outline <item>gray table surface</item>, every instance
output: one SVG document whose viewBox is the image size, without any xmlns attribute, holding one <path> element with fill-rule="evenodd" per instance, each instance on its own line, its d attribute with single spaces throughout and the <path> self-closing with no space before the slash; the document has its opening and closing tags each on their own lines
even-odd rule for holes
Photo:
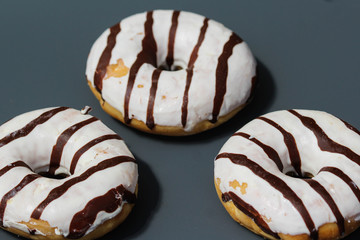
<svg viewBox="0 0 360 240">
<path fill-rule="evenodd" d="M 196 1 L 192 0 L 170 1 L 152 0 L 114 1 L 38 1 L 1 0 L 0 5 L 0 76 L 1 86 L 0 123 L 23 112 L 45 107 L 62 105 L 80 109 L 87 104 L 93 107 L 92 113 L 124 138 L 139 163 L 139 198 L 136 206 L 130 216 L 121 226 L 101 239 L 263 239 L 234 222 L 225 211 L 216 195 L 213 183 L 213 160 L 221 147 L 231 134 L 255 117 L 274 110 L 297 108 L 323 110 L 340 117 L 360 129 L 360 112 L 357 105 L 360 101 L 360 30 L 360 0 L 278 0 Z M 195 136 L 178 138 L 154 136 L 131 129 L 118 122 L 102 111 L 97 101 L 88 88 L 85 78 L 85 64 L 91 45 L 104 30 L 127 16 L 152 9 L 177 9 L 195 12 L 219 21 L 240 35 L 250 46 L 259 63 L 259 85 L 253 102 L 231 120 L 218 128 Z M 19 239 L 14 235 L 0 230 L 0 239 L 5 240 Z M 360 230 L 347 237 L 354 240 L 360 238 Z"/>
</svg>

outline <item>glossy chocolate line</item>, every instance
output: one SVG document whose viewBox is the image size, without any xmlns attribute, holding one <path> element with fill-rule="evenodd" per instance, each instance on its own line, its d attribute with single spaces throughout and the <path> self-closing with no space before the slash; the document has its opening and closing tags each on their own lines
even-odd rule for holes
<svg viewBox="0 0 360 240">
<path fill-rule="evenodd" d="M 344 218 L 339 209 L 337 205 L 331 196 L 323 186 L 318 182 L 312 179 L 304 179 L 304 181 L 308 183 L 325 201 L 332 211 L 336 219 L 339 230 L 340 236 L 344 234 L 345 232 L 345 223 Z"/>
<path fill-rule="evenodd" d="M 266 223 L 259 212 L 251 205 L 247 203 L 240 198 L 234 193 L 230 191 L 231 192 L 223 193 L 222 196 L 222 201 L 226 203 L 227 202 L 231 200 L 232 200 L 235 206 L 241 211 L 253 220 L 261 229 L 263 231 L 268 234 L 269 234 L 278 239 L 279 239 L 279 236 L 269 228 L 268 224 Z"/>
<path fill-rule="evenodd" d="M 290 202 L 303 218 L 305 224 L 309 230 L 311 239 L 317 239 L 318 237 L 317 231 L 314 223 L 308 211 L 303 202 L 291 188 L 281 179 L 267 171 L 255 162 L 249 159 L 244 155 L 240 154 L 226 153 L 220 153 L 216 158 L 216 160 L 220 158 L 227 158 L 235 164 L 240 165 L 246 167 L 250 170 L 256 175 L 268 182 L 272 187 L 280 192 L 284 197 L 290 201 Z"/>
<path fill-rule="evenodd" d="M 13 197 L 27 185 L 36 179 L 40 177 L 40 175 L 36 174 L 29 174 L 25 176 L 20 183 L 4 195 L 0 203 L 0 226 L 4 227 L 3 226 L 3 223 L 5 210 L 7 205 L 7 201 Z"/>
<path fill-rule="evenodd" d="M 66 238 L 73 239 L 81 238 L 93 224 L 95 221 L 98 213 L 104 211 L 108 213 L 111 213 L 115 211 L 121 206 L 123 201 L 130 203 L 135 203 L 136 195 L 127 190 L 121 185 L 116 188 L 111 189 L 105 194 L 101 196 L 95 198 L 88 202 L 84 208 L 84 209 L 76 213 L 72 219 L 70 225 L 69 230 L 69 234 Z"/>
<path fill-rule="evenodd" d="M 85 107 L 81 109 L 81 114 L 85 115 L 89 114 L 90 111 L 91 113 L 92 109 L 92 108 L 88 106 Z"/>
<path fill-rule="evenodd" d="M 190 57 L 186 71 L 187 72 L 186 83 L 183 97 L 182 112 L 181 120 L 182 122 L 182 126 L 184 127 L 186 126 L 188 111 L 188 95 L 190 87 L 193 74 L 193 70 L 195 62 L 198 56 L 198 52 L 203 41 L 208 27 L 208 23 L 209 19 L 205 17 L 203 24 L 202 28 L 201 28 L 197 43 L 194 48 L 190 56 Z"/>
<path fill-rule="evenodd" d="M 263 150 L 271 160 L 273 160 L 276 165 L 281 172 L 283 171 L 283 165 L 281 160 L 277 152 L 271 147 L 270 146 L 263 143 L 262 142 L 246 133 L 240 132 L 238 132 L 233 135 L 234 136 L 240 136 L 249 140 L 256 144 L 263 149 Z"/>
<path fill-rule="evenodd" d="M 360 131 L 353 126 L 347 122 L 343 120 L 341 120 L 345 125 L 345 126 L 359 135 L 360 135 Z"/>
<path fill-rule="evenodd" d="M 14 162 L 8 165 L 1 169 L 0 170 L 0 177 L 10 170 L 16 167 L 25 167 L 32 171 L 32 170 L 25 162 L 21 161 L 17 161 L 15 162 Z"/>
<path fill-rule="evenodd" d="M 289 110 L 290 114 L 291 113 L 300 119 L 304 126 L 311 130 L 314 134 L 317 139 L 318 144 L 319 148 L 323 151 L 341 154 L 345 156 L 357 164 L 360 165 L 360 155 L 357 154 L 347 147 L 340 144 L 334 141 L 327 136 L 327 135 L 316 122 L 315 120 L 309 117 L 304 116 L 294 110 Z"/>
<path fill-rule="evenodd" d="M 90 168 L 80 175 L 76 177 L 71 178 L 63 183 L 63 184 L 51 190 L 47 197 L 35 208 L 30 218 L 39 219 L 41 216 L 45 208 L 53 201 L 60 197 L 70 188 L 74 185 L 85 180 L 95 173 L 103 170 L 109 168 L 113 167 L 125 162 L 136 162 L 133 158 L 126 156 L 119 156 L 105 160 Z"/>
<path fill-rule="evenodd" d="M 291 164 L 299 177 L 302 177 L 301 166 L 301 161 L 300 156 L 295 139 L 293 135 L 284 129 L 278 124 L 270 119 L 263 117 L 259 117 L 258 119 L 262 120 L 271 125 L 280 131 L 280 132 L 283 136 L 284 140 L 284 142 L 288 150 L 291 163 Z"/>
<path fill-rule="evenodd" d="M 353 192 L 360 204 L 360 190 L 356 183 L 347 175 L 341 170 L 337 168 L 333 167 L 324 167 L 318 172 L 329 172 L 335 175 L 344 181 L 350 188 Z"/>
<path fill-rule="evenodd" d="M 168 49 L 168 53 L 166 58 L 166 62 L 169 70 L 171 71 L 171 68 L 174 61 L 174 49 L 176 33 L 178 25 L 178 19 L 180 12 L 181 11 L 173 11 L 172 19 L 172 23 L 169 32 Z"/>
<path fill-rule="evenodd" d="M 228 66 L 228 61 L 231 56 L 233 52 L 233 48 L 238 44 L 242 43 L 243 41 L 242 39 L 233 32 L 229 39 L 225 44 L 223 48 L 223 52 L 221 54 L 218 59 L 218 63 L 216 69 L 216 79 L 215 94 L 213 102 L 212 120 L 210 122 L 214 123 L 217 122 L 221 107 L 223 103 L 224 98 L 226 91 L 227 86 Z"/>
<path fill-rule="evenodd" d="M 106 74 L 107 68 L 109 64 L 111 58 L 111 54 L 114 47 L 116 43 L 116 37 L 121 30 L 120 25 L 121 24 L 117 24 L 110 28 L 110 33 L 108 36 L 107 40 L 107 44 L 104 50 L 103 51 L 98 63 L 94 76 L 94 83 L 96 90 L 100 93 L 101 93 L 103 85 L 103 79 Z"/>
<path fill-rule="evenodd" d="M 137 74 L 141 66 L 146 63 L 153 65 L 156 69 L 157 65 L 157 58 L 156 54 L 157 50 L 157 45 L 153 33 L 153 11 L 149 11 L 151 12 L 147 12 L 146 19 L 144 26 L 145 35 L 142 41 L 142 51 L 138 54 L 136 59 L 134 63 L 131 67 L 129 72 L 129 76 L 126 90 L 124 104 L 124 121 L 126 124 L 130 124 L 131 120 L 129 117 L 129 104 L 131 95 L 136 77 Z"/>
<path fill-rule="evenodd" d="M 150 93 L 148 102 L 147 113 L 146 124 L 149 129 L 153 129 L 155 125 L 154 119 L 153 112 L 155 101 L 158 83 L 159 78 L 162 71 L 163 70 L 157 69 L 155 69 L 152 75 L 152 84 L 150 89 Z"/>
<path fill-rule="evenodd" d="M 56 144 L 53 147 L 50 159 L 49 171 L 47 172 L 51 175 L 55 175 L 55 171 L 59 168 L 61 160 L 63 150 L 66 144 L 72 135 L 77 131 L 83 127 L 93 122 L 98 121 L 98 119 L 94 117 L 92 117 L 88 119 L 73 125 L 61 133 L 57 140 Z"/>
<path fill-rule="evenodd" d="M 82 147 L 75 153 L 71 162 L 70 169 L 70 173 L 73 174 L 76 168 L 78 161 L 83 154 L 88 150 L 94 146 L 104 141 L 114 139 L 122 140 L 120 136 L 116 134 L 107 134 L 109 135 L 104 135 L 94 139 L 89 142 Z"/>
<path fill-rule="evenodd" d="M 11 133 L 0 140 L 0 148 L 9 143 L 19 138 L 27 136 L 35 127 L 44 123 L 50 119 L 52 117 L 58 113 L 67 109 L 69 108 L 67 107 L 59 107 L 45 112 L 38 117 L 27 124 L 27 125 L 20 129 Z"/>
</svg>

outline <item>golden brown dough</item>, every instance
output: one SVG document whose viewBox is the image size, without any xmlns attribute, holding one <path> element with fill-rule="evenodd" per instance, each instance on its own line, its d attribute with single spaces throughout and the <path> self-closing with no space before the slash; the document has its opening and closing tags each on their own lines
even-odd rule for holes
<svg viewBox="0 0 360 240">
<path fill-rule="evenodd" d="M 31 230 L 37 229 L 46 236 L 40 235 L 35 235 L 25 232 L 19 230 L 15 228 L 2 228 L 8 231 L 23 237 L 36 240 L 64 240 L 68 239 L 61 235 L 57 235 L 55 232 L 55 228 L 51 227 L 48 222 L 41 220 L 31 219 L 28 223 L 21 222 L 24 224 Z M 125 203 L 121 212 L 115 217 L 106 221 L 92 232 L 78 240 L 89 240 L 96 239 L 102 236 L 116 228 L 120 224 L 124 221 L 131 211 L 134 205 L 135 204 L 131 204 Z"/>
<path fill-rule="evenodd" d="M 220 183 L 220 179 L 215 179 L 215 186 L 217 194 L 221 202 L 225 208 L 234 220 L 251 231 L 268 239 L 277 239 L 272 236 L 268 234 L 261 230 L 255 222 L 249 217 L 241 211 L 234 205 L 233 201 L 226 202 L 222 201 L 222 193 L 219 187 Z M 318 240 L 333 240 L 345 237 L 356 229 L 360 226 L 360 222 L 358 221 L 350 220 L 345 222 L 345 232 L 344 236 L 339 236 L 339 232 L 337 224 L 333 223 L 329 223 L 325 224 L 319 228 L 318 234 L 319 234 Z M 307 234 L 295 235 L 289 235 L 281 233 L 278 233 L 281 239 L 286 240 L 310 240 L 310 238 Z"/>
<path fill-rule="evenodd" d="M 185 131 L 182 127 L 167 126 L 155 125 L 154 129 L 149 129 L 144 122 L 136 119 L 132 119 L 131 123 L 126 125 L 142 131 L 154 134 L 173 136 L 180 136 L 191 135 L 199 133 L 213 128 L 222 124 L 230 119 L 235 115 L 242 109 L 244 108 L 246 104 L 244 104 L 234 110 L 226 115 L 219 118 L 217 122 L 213 124 L 209 121 L 203 121 L 197 124 L 192 131 Z M 99 101 L 102 108 L 106 112 L 111 116 L 125 124 L 124 118 L 122 113 L 116 109 L 107 102 L 102 99 L 101 95 L 92 85 L 88 80 L 88 85 L 93 93 Z"/>
</svg>

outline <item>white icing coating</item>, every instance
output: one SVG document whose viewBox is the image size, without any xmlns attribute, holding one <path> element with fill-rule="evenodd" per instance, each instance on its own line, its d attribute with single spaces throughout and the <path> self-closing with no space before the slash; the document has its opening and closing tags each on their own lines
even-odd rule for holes
<svg viewBox="0 0 360 240">
<path fill-rule="evenodd" d="M 312 118 L 331 140 L 350 149 L 356 155 L 352 159 L 334 150 L 332 152 L 320 149 L 315 133 L 303 123 L 298 116 L 289 111 L 279 111 L 270 113 L 262 116 L 273 121 L 294 137 L 301 161 L 301 172 L 313 174 L 313 179 L 324 187 L 334 201 L 345 221 L 358 221 L 360 213 L 360 207 L 359 200 L 346 182 L 331 172 L 319 170 L 325 167 L 335 167 L 347 175 L 352 181 L 352 186 L 360 186 L 360 137 L 359 133 L 347 127 L 345 123 L 337 118 L 325 112 L 306 110 L 294 110 L 300 115 Z M 322 196 L 311 187 L 304 179 L 291 177 L 284 174 L 291 171 L 295 172 L 289 156 L 289 151 L 285 143 L 283 134 L 275 127 L 259 118 L 248 123 L 230 138 L 221 149 L 219 154 L 226 153 L 242 154 L 259 165 L 268 172 L 283 180 L 296 194 L 302 201 L 310 215 L 317 229 L 325 223 L 337 222 L 334 214 Z M 273 232 L 293 235 L 302 234 L 309 234 L 309 230 L 306 226 L 303 218 L 293 204 L 267 181 L 257 175 L 246 166 L 233 163 L 230 159 L 223 155 L 215 160 L 214 179 L 220 179 L 220 189 L 221 193 L 233 192 L 241 199 L 255 208 Z M 254 143 L 254 139 L 269 146 L 277 152 L 284 167 L 282 172 L 258 144 Z M 246 192 L 241 192 L 240 187 L 232 188 L 229 183 L 235 180 L 240 184 L 247 183 Z M 247 133 L 250 138 L 239 136 L 239 133 Z"/>
<path fill-rule="evenodd" d="M 20 222 L 29 222 L 34 209 L 49 195 L 50 191 L 66 182 L 79 176 L 89 169 L 115 157 L 128 157 L 133 160 L 133 156 L 121 138 L 105 140 L 94 145 L 82 154 L 76 166 L 74 173 L 70 174 L 70 168 L 73 157 L 76 152 L 92 140 L 107 135 L 117 135 L 99 120 L 95 120 L 74 132 L 67 141 L 62 151 L 60 167 L 56 170 L 56 174 L 64 173 L 71 176 L 61 179 L 55 179 L 44 177 L 37 178 L 19 191 L 6 202 L 2 221 L 4 227 L 13 227 L 21 230 L 28 229 Z M 21 161 L 27 164 L 32 170 L 25 167 L 14 167 L 0 176 L 0 193 L 1 199 L 24 179 L 25 175 L 48 171 L 52 152 L 61 133 L 78 123 L 92 118 L 92 116 L 71 108 L 58 112 L 43 123 L 39 124 L 25 136 L 20 137 L 3 145 L 3 140 L 11 134 L 21 129 L 44 113 L 58 108 L 47 108 L 26 113 L 18 116 L 0 126 L 0 171 L 15 162 Z M 89 201 L 105 194 L 110 190 L 121 185 L 131 193 L 135 192 L 138 177 L 137 164 L 132 161 L 118 164 L 93 173 L 88 178 L 73 185 L 62 195 L 48 204 L 42 213 L 40 219 L 48 222 L 50 226 L 56 228 L 56 234 L 68 235 L 70 224 L 75 214 L 83 210 Z M 120 212 L 125 202 L 125 199 L 114 212 L 96 215 L 95 223 L 86 231 L 89 233 L 105 221 L 114 217 Z M 37 230 L 35 234 L 42 234 Z"/>
<path fill-rule="evenodd" d="M 163 126 L 173 126 L 182 127 L 182 107 L 187 75 L 187 65 L 193 50 L 196 46 L 205 17 L 189 12 L 181 11 L 179 15 L 174 44 L 174 66 L 179 66 L 183 69 L 176 71 L 162 71 L 158 83 L 153 114 L 155 124 Z M 188 96 L 188 113 L 185 131 L 191 131 L 196 124 L 205 120 L 211 120 L 216 89 L 216 71 L 220 57 L 225 46 L 233 32 L 214 20 L 209 20 L 204 39 L 198 51 L 198 56 L 194 64 L 193 74 Z M 174 11 L 168 10 L 154 10 L 153 15 L 153 23 L 152 30 L 157 46 L 157 66 L 153 66 L 147 63 L 143 64 L 137 73 L 129 104 L 129 118 L 134 118 L 146 123 L 148 105 L 153 72 L 158 67 L 166 65 L 166 57 L 168 53 L 169 34 L 172 24 L 172 18 Z M 227 61 L 228 67 L 227 88 L 223 103 L 221 105 L 219 117 L 223 116 L 245 103 L 249 97 L 252 85 L 252 79 L 255 75 L 256 62 L 248 46 L 244 41 L 233 46 L 231 55 Z M 122 59 L 128 68 L 132 67 L 142 49 L 142 42 L 145 35 L 144 28 L 146 20 L 146 13 L 141 13 L 126 18 L 120 22 L 121 31 L 116 35 L 116 43 L 111 52 L 110 64 L 115 64 L 118 59 Z M 111 77 L 105 76 L 101 93 L 104 100 L 114 107 L 124 115 L 124 100 L 129 77 L 129 73 L 121 77 Z M 87 61 L 86 74 L 88 80 L 95 89 L 94 76 L 101 56 L 107 46 L 107 40 L 111 30 L 107 29 L 96 41 L 92 47 Z"/>
<path fill-rule="evenodd" d="M 85 106 L 85 107 L 81 109 L 81 114 L 85 114 L 84 115 L 89 113 L 92 109 L 91 107 L 87 106 Z"/>
</svg>

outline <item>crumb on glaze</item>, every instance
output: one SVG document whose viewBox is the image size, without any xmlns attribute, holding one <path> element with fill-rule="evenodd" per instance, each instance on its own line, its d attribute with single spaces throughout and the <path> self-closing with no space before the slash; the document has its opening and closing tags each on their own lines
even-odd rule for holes
<svg viewBox="0 0 360 240">
<path fill-rule="evenodd" d="M 112 64 L 108 66 L 107 65 L 106 77 L 103 79 L 109 79 L 107 78 L 114 77 L 119 78 L 124 76 L 128 74 L 129 70 L 130 69 L 126 66 L 121 58 L 119 58 L 116 64 Z"/>
<path fill-rule="evenodd" d="M 269 223 L 273 220 L 272 219 L 265 216 L 266 215 L 261 215 L 264 220 Z"/>
<path fill-rule="evenodd" d="M 244 181 L 241 185 L 237 180 L 232 180 L 234 181 L 229 182 L 229 186 L 235 189 L 238 187 L 240 188 L 241 195 L 242 193 L 243 195 L 246 194 L 246 189 L 248 186 L 249 185 L 245 182 Z"/>
</svg>

